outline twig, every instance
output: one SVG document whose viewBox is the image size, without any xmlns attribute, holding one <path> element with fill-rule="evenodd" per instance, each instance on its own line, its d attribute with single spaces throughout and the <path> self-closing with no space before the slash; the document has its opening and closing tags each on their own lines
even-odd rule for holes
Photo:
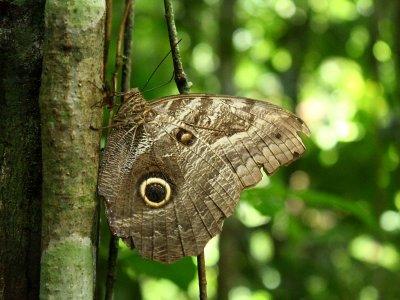
<svg viewBox="0 0 400 300">
<path fill-rule="evenodd" d="M 111 32 L 112 8 L 112 0 L 106 0 L 105 23 L 104 33 L 103 58 L 103 88 L 106 92 L 109 88 L 107 77 L 107 66 L 109 54 L 109 48 Z M 102 209 L 102 205 L 101 198 L 97 195 L 98 204 L 97 215 L 96 214 L 97 222 L 96 239 L 97 249 L 99 249 L 100 241 L 100 217 Z M 99 251 L 96 251 L 96 266 L 99 267 Z M 98 299 L 98 291 L 97 289 L 95 299 Z M 103 104 L 104 100 L 103 98 L 99 103 Z M 106 282 L 108 284 L 108 278 Z M 104 112 L 103 117 L 104 119 Z M 105 96 L 108 97 L 108 95 Z M 97 269 L 96 272 L 97 274 Z"/>
<path fill-rule="evenodd" d="M 116 278 L 117 263 L 118 251 L 118 243 L 119 239 L 116 235 L 111 235 L 109 245 L 108 263 L 107 268 L 106 288 L 105 295 L 105 300 L 109 300 L 113 299 L 113 295 L 114 285 Z"/>
<path fill-rule="evenodd" d="M 105 37 L 104 44 L 103 65 L 103 83 L 105 87 L 107 83 L 106 73 L 109 54 L 109 48 L 111 32 L 112 22 L 111 23 L 112 17 L 112 0 L 106 0 L 106 6 L 105 27 Z"/>
<path fill-rule="evenodd" d="M 204 252 L 203 250 L 201 254 L 197 256 L 198 279 L 199 281 L 199 292 L 200 300 L 207 300 L 207 283 L 206 276 L 205 259 Z"/>
<path fill-rule="evenodd" d="M 118 78 L 118 74 L 124 62 L 123 57 L 123 51 L 124 39 L 126 28 L 126 22 L 128 18 L 128 17 L 131 13 L 132 0 L 126 0 L 125 9 L 123 17 L 120 25 L 117 43 L 116 59 L 116 63 L 114 72 L 112 78 L 112 92 L 115 92 L 118 88 L 117 82 Z"/>
<path fill-rule="evenodd" d="M 117 49 L 115 71 L 114 71 L 112 80 L 113 84 L 113 92 L 115 92 L 118 86 L 117 82 L 119 69 L 122 68 L 121 81 L 121 90 L 122 94 L 126 93 L 130 88 L 131 64 L 132 35 L 133 19 L 133 9 L 134 5 L 133 0 L 125 0 L 125 11 L 121 23 L 117 43 Z M 114 284 L 116 279 L 117 262 L 118 254 L 118 244 L 119 238 L 111 233 L 109 247 L 109 251 L 107 271 L 105 300 L 111 300 L 113 297 Z M 121 58 L 121 53 L 123 53 L 123 61 Z M 110 122 L 112 117 L 110 116 Z"/>
<path fill-rule="evenodd" d="M 128 2 L 132 2 L 130 5 L 125 23 L 124 38 L 124 44 L 123 57 L 124 59 L 122 67 L 121 86 L 121 92 L 126 92 L 130 89 L 131 69 L 131 62 L 132 40 L 132 31 L 134 19 L 134 13 L 133 15 L 134 7 L 134 1 L 126 0 L 126 4 L 128 7 Z"/>
<path fill-rule="evenodd" d="M 165 16 L 167 24 L 168 29 L 170 46 L 172 54 L 175 76 L 175 81 L 178 88 L 180 94 L 186 94 L 190 92 L 191 83 L 188 79 L 183 69 L 183 65 L 181 61 L 179 50 L 179 41 L 174 18 L 174 13 L 172 5 L 172 0 L 164 0 L 165 12 Z M 197 257 L 198 280 L 199 282 L 199 292 L 200 300 L 207 300 L 207 285 L 205 263 L 204 249 Z"/>
<path fill-rule="evenodd" d="M 175 24 L 174 13 L 172 4 L 172 0 L 164 0 L 165 14 L 168 29 L 170 45 L 172 53 L 173 62 L 175 74 L 175 81 L 180 94 L 188 94 L 190 91 L 191 83 L 188 79 L 184 71 L 180 56 L 179 45 L 178 46 L 179 41 L 177 32 Z"/>
</svg>

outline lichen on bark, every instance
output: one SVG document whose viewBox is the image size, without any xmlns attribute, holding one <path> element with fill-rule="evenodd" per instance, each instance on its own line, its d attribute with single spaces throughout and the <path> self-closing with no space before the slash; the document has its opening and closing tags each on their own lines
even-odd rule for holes
<svg viewBox="0 0 400 300">
<path fill-rule="evenodd" d="M 100 127 L 101 112 L 95 107 L 102 97 L 102 92 L 99 88 L 102 84 L 102 73 L 105 5 L 104 0 L 81 0 L 73 1 L 51 0 L 46 2 L 45 15 L 46 29 L 43 56 L 43 71 L 40 98 L 42 133 L 43 181 L 41 284 L 40 298 L 92 298 L 95 274 L 97 217 L 96 186 L 98 162 L 99 133 L 90 129 L 91 126 Z"/>
</svg>

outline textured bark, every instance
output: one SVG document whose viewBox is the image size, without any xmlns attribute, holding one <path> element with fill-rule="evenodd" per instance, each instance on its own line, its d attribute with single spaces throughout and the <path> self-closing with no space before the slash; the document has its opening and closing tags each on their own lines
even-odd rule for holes
<svg viewBox="0 0 400 300">
<path fill-rule="evenodd" d="M 33 299 L 38 297 L 39 289 L 41 202 L 41 158 L 40 135 L 39 93 L 42 58 L 41 48 L 44 23 L 44 1 L 0 1 L 0 103 L 1 107 L 0 112 L 0 299 Z"/>
<path fill-rule="evenodd" d="M 103 94 L 97 87 L 102 85 L 102 74 L 105 0 L 84 0 L 74 1 L 50 0 L 46 2 L 45 21 L 46 26 L 43 59 L 43 69 L 40 102 L 42 121 L 43 192 L 42 245 L 41 278 L 40 294 L 41 298 L 66 299 L 93 299 L 95 274 L 97 217 L 96 186 L 98 158 L 99 133 L 90 129 L 90 125 L 100 127 L 100 111 L 94 107 Z"/>
</svg>

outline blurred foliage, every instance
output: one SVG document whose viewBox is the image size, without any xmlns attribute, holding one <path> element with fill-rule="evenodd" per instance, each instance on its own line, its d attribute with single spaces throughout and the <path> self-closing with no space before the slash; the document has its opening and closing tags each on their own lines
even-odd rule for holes
<svg viewBox="0 0 400 300">
<path fill-rule="evenodd" d="M 256 188 L 244 191 L 235 217 L 240 225 L 237 233 L 238 247 L 230 249 L 231 253 L 218 253 L 218 237 L 212 240 L 206 248 L 209 296 L 215 299 L 218 292 L 217 279 L 232 283 L 228 299 L 363 299 L 398 299 L 400 295 L 400 171 L 399 167 L 400 143 L 399 59 L 400 49 L 400 4 L 396 0 L 205 0 L 189 1 L 174 1 L 178 31 L 182 40 L 180 45 L 185 69 L 194 85 L 192 92 L 217 93 L 221 91 L 221 62 L 232 63 L 234 72 L 228 75 L 233 80 L 237 95 L 268 100 L 297 112 L 311 128 L 312 136 L 306 142 L 308 150 L 305 156 L 289 167 L 282 169 L 271 178 L 265 178 Z M 190 257 L 170 266 L 144 260 L 121 244 L 119 259 L 115 299 L 197 299 L 197 280 L 194 260 Z M 135 14 L 132 86 L 142 86 L 159 61 L 169 50 L 168 36 L 164 19 L 162 2 L 153 0 L 137 0 Z M 109 232 L 103 215 L 100 253 L 99 294 L 103 292 Z M 111 76 L 115 62 L 115 41 L 124 1 L 114 1 L 114 22 L 108 69 Z M 236 253 L 236 274 L 218 274 L 219 257 Z M 165 62 L 151 82 L 150 87 L 166 82 L 171 77 L 172 63 Z M 219 21 L 225 12 L 219 8 L 227 1 L 235 1 L 234 14 L 223 17 L 231 18 L 234 28 L 224 28 Z M 172 82 L 164 87 L 145 93 L 147 99 L 178 93 Z M 227 30 L 232 30 L 232 52 L 229 45 L 219 45 L 220 35 Z"/>
</svg>

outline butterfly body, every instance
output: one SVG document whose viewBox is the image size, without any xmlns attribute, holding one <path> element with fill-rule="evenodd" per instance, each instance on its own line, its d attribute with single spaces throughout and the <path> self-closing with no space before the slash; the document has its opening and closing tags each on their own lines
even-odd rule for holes
<svg viewBox="0 0 400 300">
<path fill-rule="evenodd" d="M 101 165 L 99 179 L 99 193 L 106 198 L 107 215 L 112 232 L 123 239 L 129 245 L 136 248 L 146 258 L 170 263 L 184 256 L 198 255 L 210 239 L 221 231 L 224 219 L 232 214 L 243 189 L 254 185 L 262 179 L 261 167 L 270 175 L 280 166 L 288 164 L 299 157 L 305 149 L 298 132 L 309 133 L 305 123 L 294 115 L 274 105 L 265 102 L 236 97 L 200 94 L 170 96 L 151 103 L 146 102 L 137 90 L 132 90 L 116 115 Z"/>
</svg>

